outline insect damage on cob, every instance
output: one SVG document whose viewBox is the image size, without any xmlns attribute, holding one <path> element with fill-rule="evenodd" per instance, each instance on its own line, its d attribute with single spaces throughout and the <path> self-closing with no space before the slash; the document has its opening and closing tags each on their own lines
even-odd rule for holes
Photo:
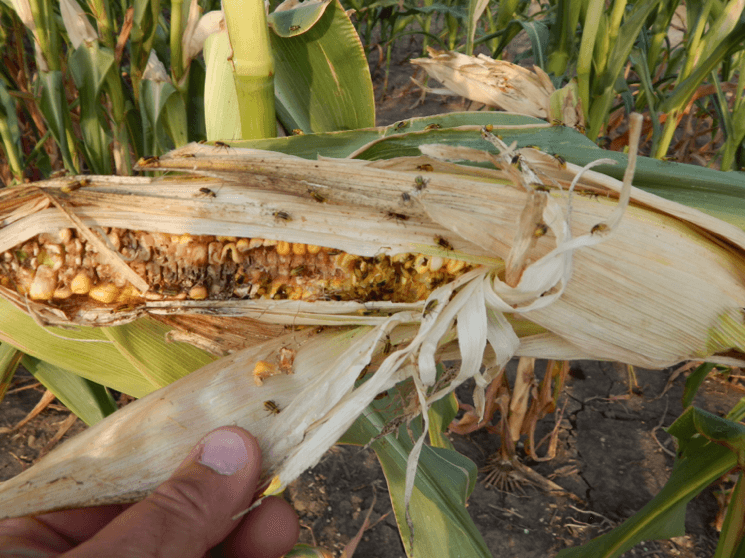
<svg viewBox="0 0 745 558">
<path fill-rule="evenodd" d="M 122 277 L 77 230 L 65 227 L 55 234 L 44 233 L 0 254 L 0 285 L 36 301 L 48 301 L 63 310 L 91 302 L 129 307 L 151 300 L 213 300 L 244 299 L 370 301 L 413 302 L 426 299 L 431 291 L 470 270 L 472 266 L 460 260 L 409 253 L 363 257 L 329 248 L 306 244 L 256 238 L 242 238 L 184 234 L 178 235 L 113 228 L 99 229 L 107 246 L 150 286 L 150 291 L 143 293 Z"/>
</svg>

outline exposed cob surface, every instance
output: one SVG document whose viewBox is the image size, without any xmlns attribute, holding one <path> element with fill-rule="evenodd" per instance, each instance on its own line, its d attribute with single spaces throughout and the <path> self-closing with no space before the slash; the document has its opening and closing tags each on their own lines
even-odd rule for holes
<svg viewBox="0 0 745 558">
<path fill-rule="evenodd" d="M 362 257 L 322 246 L 256 238 L 219 237 L 208 235 L 177 235 L 112 228 L 101 229 L 107 246 L 121 257 L 151 288 L 145 293 L 140 291 L 100 257 L 99 251 L 72 229 L 64 228 L 55 234 L 43 233 L 2 253 L 0 264 L 0 285 L 36 301 L 51 301 L 62 311 L 71 310 L 88 301 L 127 309 L 150 300 L 204 300 L 253 299 L 417 302 L 426 299 L 433 289 L 452 280 L 473 267 L 462 260 L 408 253 Z"/>
</svg>

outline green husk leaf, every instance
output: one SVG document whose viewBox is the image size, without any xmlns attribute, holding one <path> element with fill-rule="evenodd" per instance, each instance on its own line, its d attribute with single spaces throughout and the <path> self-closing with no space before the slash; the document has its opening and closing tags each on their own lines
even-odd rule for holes
<svg viewBox="0 0 745 558">
<path fill-rule="evenodd" d="M 84 378 L 77 374 L 30 356 L 25 356 L 23 360 L 24 367 L 40 382 L 48 389 L 69 409 L 89 426 L 96 423 L 117 410 L 117 406 L 112 396 L 104 386 Z"/>
</svg>

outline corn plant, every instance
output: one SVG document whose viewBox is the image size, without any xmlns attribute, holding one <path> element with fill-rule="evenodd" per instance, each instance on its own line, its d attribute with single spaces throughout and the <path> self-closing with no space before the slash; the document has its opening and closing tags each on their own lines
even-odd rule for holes
<svg viewBox="0 0 745 558">
<path fill-rule="evenodd" d="M 426 448 L 422 434 L 428 430 L 433 440 L 452 415 L 451 390 L 471 376 L 477 380 L 476 406 L 485 408 L 484 389 L 511 356 L 611 359 L 649 367 L 665 367 L 686 358 L 741 359 L 745 349 L 742 211 L 737 201 L 689 193 L 708 214 L 651 194 L 574 165 L 603 153 L 575 132 L 524 117 L 464 113 L 406 122 L 406 126 L 260 140 L 225 146 L 189 145 L 166 156 L 141 160 L 142 169 L 198 172 L 192 177 L 137 178 L 90 177 L 85 185 L 63 177 L 32 188 L 11 188 L 2 193 L 3 306 L 2 339 L 59 369 L 72 370 L 103 384 L 143 396 L 186 372 L 187 363 L 198 357 L 205 366 L 106 419 L 1 488 L 2 509 L 24 514 L 54 508 L 139 499 L 166 477 L 186 447 L 214 425 L 232 421 L 257 433 L 267 457 L 264 474 L 268 493 L 281 489 L 354 425 L 342 440 L 374 446 L 392 483 L 394 507 L 407 551 L 414 556 L 441 551 L 446 543 L 477 556 L 489 555 L 463 507 L 476 470 L 446 448 Z M 239 349 L 222 360 L 181 343 L 168 350 L 174 361 L 159 368 L 148 361 L 167 346 L 161 336 L 176 324 L 175 337 L 217 353 Z M 396 386 L 402 404 L 392 417 L 382 406 L 354 421 L 375 396 Z M 733 176 L 695 168 L 697 183 L 718 183 L 721 192 L 738 192 Z M 92 358 L 107 359 L 106 371 L 95 361 L 81 366 L 74 362 L 81 343 L 70 338 L 109 341 L 89 344 Z M 636 183 L 660 185 L 656 161 L 639 160 Z M 455 351 L 464 359 L 459 372 L 449 376 L 437 371 L 437 358 Z M 221 326 L 250 334 L 240 349 L 213 317 L 232 318 Z M 90 268 L 79 267 L 68 252 L 90 254 Z M 96 447 L 88 488 L 85 454 Z M 443 532 L 428 530 L 433 517 L 442 517 Z M 315 159 L 319 153 L 330 157 L 349 156 L 368 161 Z M 608 266 L 623 260 L 623 272 L 608 274 Z M 282 411 L 276 415 L 263 408 L 268 400 Z M 733 463 L 724 457 L 717 471 Z M 560 152 L 566 163 L 545 152 Z M 164 437 L 155 443 L 150 428 Z M 487 341 L 496 351 L 483 353 Z M 707 263 L 692 268 L 691 259 Z"/>
</svg>

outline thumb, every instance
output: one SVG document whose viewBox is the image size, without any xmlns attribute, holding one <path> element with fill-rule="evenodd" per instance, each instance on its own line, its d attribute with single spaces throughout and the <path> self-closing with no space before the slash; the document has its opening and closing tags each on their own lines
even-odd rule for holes
<svg viewBox="0 0 745 558">
<path fill-rule="evenodd" d="M 118 557 L 153 556 L 160 558 L 202 558 L 208 550 L 221 542 L 241 521 L 230 519 L 250 506 L 261 471 L 260 449 L 255 438 L 246 431 L 237 427 L 224 427 L 211 432 L 198 443 L 170 478 L 156 489 L 150 496 L 126 510 L 93 537 L 70 553 L 70 557 L 80 558 L 98 556 Z"/>
</svg>

